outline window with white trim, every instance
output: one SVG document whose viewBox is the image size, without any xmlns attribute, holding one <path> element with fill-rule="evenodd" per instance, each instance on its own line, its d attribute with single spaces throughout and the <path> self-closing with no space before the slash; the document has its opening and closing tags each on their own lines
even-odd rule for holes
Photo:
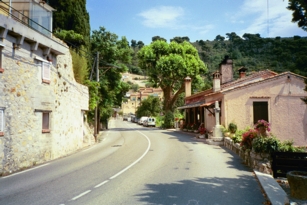
<svg viewBox="0 0 307 205">
<path fill-rule="evenodd" d="M 48 61 L 48 63 L 44 62 L 42 62 L 42 78 L 43 82 L 48 83 L 50 83 L 50 73 L 51 65 Z"/>
<path fill-rule="evenodd" d="M 50 84 L 51 78 L 51 63 L 48 61 L 44 59 L 37 56 L 34 58 L 38 61 L 38 65 L 40 65 L 41 69 L 41 74 L 42 82 L 45 83 Z"/>
<path fill-rule="evenodd" d="M 0 107 L 0 136 L 3 136 L 4 134 L 4 109 L 1 109 Z"/>
</svg>

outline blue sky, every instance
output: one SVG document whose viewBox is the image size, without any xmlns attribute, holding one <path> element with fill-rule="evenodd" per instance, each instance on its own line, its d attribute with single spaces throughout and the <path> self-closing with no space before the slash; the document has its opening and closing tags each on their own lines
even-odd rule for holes
<svg viewBox="0 0 307 205">
<path fill-rule="evenodd" d="M 291 22 L 292 16 L 292 12 L 286 8 L 288 4 L 288 0 L 189 0 L 91 0 L 87 0 L 87 10 L 90 16 L 90 20 L 91 30 L 99 30 L 99 27 L 105 27 L 107 31 L 114 33 L 120 38 L 124 35 L 130 43 L 132 39 L 138 41 L 143 41 L 146 45 L 150 44 L 153 36 L 159 36 L 164 38 L 168 41 L 177 36 L 188 36 L 191 42 L 198 40 L 214 40 L 217 35 L 226 37 L 226 33 L 234 32 L 241 37 L 245 33 L 257 34 L 258 32 L 262 38 L 279 36 L 284 37 L 293 37 L 294 35 L 307 36 L 307 32 L 298 27 L 296 23 Z"/>
</svg>

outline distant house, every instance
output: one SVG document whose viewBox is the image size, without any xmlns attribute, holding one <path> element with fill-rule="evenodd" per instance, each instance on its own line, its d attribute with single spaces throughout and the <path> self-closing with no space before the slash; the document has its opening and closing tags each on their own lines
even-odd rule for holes
<svg viewBox="0 0 307 205">
<path fill-rule="evenodd" d="M 307 96 L 307 94 L 304 90 L 305 86 L 304 80 L 306 77 L 300 76 L 290 72 L 284 72 L 279 74 L 269 70 L 264 70 L 246 75 L 247 69 L 243 67 L 238 70 L 240 78 L 235 80 L 233 77 L 233 61 L 226 56 L 220 65 L 220 69 L 213 74 L 213 88 L 208 90 L 191 95 L 191 79 L 186 78 L 186 90 L 185 105 L 177 109 L 185 109 L 186 123 L 195 123 L 203 122 L 208 130 L 212 130 L 215 125 L 215 113 L 213 109 L 216 100 L 219 102 L 219 106 L 221 110 L 219 118 L 222 125 L 226 127 L 232 122 L 236 123 L 239 129 L 243 129 L 249 126 L 252 127 L 258 120 L 263 119 L 271 122 L 271 132 L 282 141 L 287 140 L 293 140 L 295 145 L 306 146 L 307 142 L 307 105 L 300 99 Z"/>
<path fill-rule="evenodd" d="M 140 88 L 138 92 L 134 92 L 132 91 L 126 94 L 127 101 L 126 102 L 122 102 L 122 106 L 121 107 L 123 114 L 131 114 L 129 113 L 135 114 L 138 107 L 140 106 L 141 102 L 142 101 L 148 98 L 148 96 L 152 96 L 157 97 L 161 100 L 163 99 L 163 92 L 161 88 Z"/>
<path fill-rule="evenodd" d="M 0 127 L 0 175 L 10 173 L 20 169 L 61 157 L 74 152 L 79 149 L 94 143 L 94 139 L 87 128 L 85 121 L 85 112 L 88 108 L 89 93 L 87 87 L 79 84 L 75 80 L 72 65 L 72 60 L 69 49 L 62 41 L 53 37 L 51 31 L 52 13 L 53 9 L 41 1 L 30 0 L 18 1 L 0 1 Z M 11 8 L 4 2 L 11 2 L 15 7 Z"/>
</svg>

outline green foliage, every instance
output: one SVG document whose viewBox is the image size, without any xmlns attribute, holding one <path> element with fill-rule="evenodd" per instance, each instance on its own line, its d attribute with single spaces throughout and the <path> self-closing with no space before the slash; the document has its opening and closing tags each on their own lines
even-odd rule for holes
<svg viewBox="0 0 307 205">
<path fill-rule="evenodd" d="M 86 79 L 84 83 L 87 87 L 88 85 L 89 93 L 89 110 L 92 111 L 94 110 L 99 100 L 98 90 L 99 86 L 99 83 L 97 82 L 87 80 Z"/>
<path fill-rule="evenodd" d="M 101 116 L 110 117 L 113 111 L 112 107 L 120 107 L 123 98 L 125 94 L 130 88 L 130 84 L 121 81 L 122 75 L 120 74 L 126 72 L 127 68 L 124 64 L 126 63 L 130 63 L 131 57 L 131 52 L 128 41 L 124 37 L 119 40 L 116 34 L 114 34 L 108 31 L 103 27 L 99 27 L 101 29 L 93 31 L 91 38 L 91 42 L 92 54 L 94 57 L 98 51 L 100 57 L 99 62 L 99 68 L 100 72 L 99 79 L 99 94 L 100 98 L 99 102 L 99 109 Z"/>
<path fill-rule="evenodd" d="M 85 41 L 82 35 L 74 32 L 73 30 L 57 30 L 54 34 L 55 36 L 64 41 L 67 42 L 67 43 L 69 46 L 74 45 L 73 49 L 74 48 L 79 48 L 83 45 L 85 45 Z"/>
<path fill-rule="evenodd" d="M 232 139 L 234 143 L 240 143 L 242 140 L 242 135 L 236 135 L 238 134 L 234 135 L 234 136 L 230 138 Z"/>
<path fill-rule="evenodd" d="M 147 99 L 143 100 L 141 104 L 137 110 L 136 113 L 137 117 L 139 118 L 143 116 L 156 116 L 160 114 L 161 110 L 161 103 L 159 98 L 158 97 L 150 96 Z"/>
<path fill-rule="evenodd" d="M 131 86 L 131 90 L 132 88 L 134 92 L 137 92 L 139 89 L 139 85 L 137 84 L 132 84 Z"/>
<path fill-rule="evenodd" d="M 48 2 L 52 7 L 56 9 L 56 12 L 53 12 L 53 29 L 56 30 L 72 30 L 76 33 L 81 34 L 82 37 L 83 35 L 83 40 L 87 49 L 89 49 L 90 35 L 90 31 L 89 14 L 86 9 L 86 0 L 48 0 Z"/>
<path fill-rule="evenodd" d="M 237 129 L 237 125 L 235 123 L 231 122 L 228 127 L 228 130 L 232 133 L 236 133 Z"/>
<path fill-rule="evenodd" d="M 306 0 L 289 0 L 289 4 L 287 8 L 290 10 L 294 11 L 293 12 L 292 17 L 293 15 L 292 22 L 297 22 L 298 26 L 299 28 L 300 26 L 303 30 L 307 31 L 307 4 Z"/>
<path fill-rule="evenodd" d="M 173 112 L 169 111 L 167 111 L 165 115 L 164 122 L 162 126 L 164 128 L 172 128 L 174 124 L 174 117 Z"/>
<path fill-rule="evenodd" d="M 278 146 L 280 142 L 276 137 L 268 137 L 261 136 L 254 138 L 252 142 L 252 146 L 253 150 L 257 153 L 266 153 L 270 154 L 279 150 L 279 148 Z"/>
<path fill-rule="evenodd" d="M 77 82 L 83 85 L 88 78 L 88 72 L 87 61 L 85 57 L 81 56 L 76 52 L 72 49 L 71 48 L 70 52 L 72 56 L 73 68 L 74 73 L 74 77 Z"/>
<path fill-rule="evenodd" d="M 285 141 L 280 143 L 279 146 L 279 151 L 282 152 L 305 152 L 305 149 L 297 147 L 294 147 L 293 145 L 293 141 L 291 140 L 287 140 Z"/>
<path fill-rule="evenodd" d="M 197 84 L 203 82 L 199 75 L 207 71 L 205 64 L 201 61 L 199 57 L 196 49 L 189 43 L 185 41 L 179 44 L 173 40 L 170 44 L 162 40 L 156 40 L 149 45 L 142 48 L 138 53 L 139 62 L 139 66 L 144 69 L 149 77 L 149 82 L 153 83 L 154 87 L 161 87 L 163 91 L 165 100 L 163 109 L 166 111 L 174 109 L 174 104 L 178 98 L 179 94 L 184 93 L 184 78 L 189 76 L 193 79 L 193 83 Z"/>
</svg>

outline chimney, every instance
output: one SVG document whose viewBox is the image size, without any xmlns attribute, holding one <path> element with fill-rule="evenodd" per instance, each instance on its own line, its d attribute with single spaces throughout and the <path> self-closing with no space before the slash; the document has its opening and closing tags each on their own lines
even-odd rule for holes
<svg viewBox="0 0 307 205">
<path fill-rule="evenodd" d="M 240 79 L 246 77 L 246 72 L 248 69 L 244 67 L 242 67 L 238 70 L 239 72 Z"/>
<path fill-rule="evenodd" d="M 188 75 L 184 80 L 185 80 L 185 97 L 191 96 L 191 79 Z"/>
<path fill-rule="evenodd" d="M 229 58 L 229 56 L 225 56 L 223 60 L 219 65 L 219 70 L 222 76 L 221 80 L 221 84 L 223 84 L 229 82 L 233 80 L 233 63 L 232 59 Z"/>
<path fill-rule="evenodd" d="M 221 73 L 219 71 L 215 71 L 217 72 L 213 73 L 213 92 L 217 92 L 221 90 L 221 82 L 220 77 L 221 79 Z"/>
</svg>

